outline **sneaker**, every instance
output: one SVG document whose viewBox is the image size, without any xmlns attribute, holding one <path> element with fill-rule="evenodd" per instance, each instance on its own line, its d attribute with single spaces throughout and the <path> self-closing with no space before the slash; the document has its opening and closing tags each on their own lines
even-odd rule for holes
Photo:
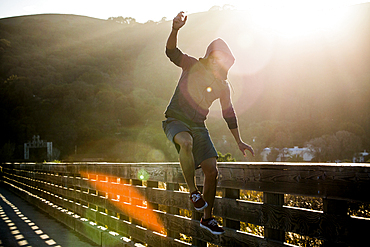
<svg viewBox="0 0 370 247">
<path fill-rule="evenodd" d="M 218 235 L 224 234 L 224 232 L 223 228 L 219 226 L 217 221 L 212 217 L 212 218 L 206 220 L 202 218 L 200 222 L 200 226 L 205 229 L 209 231 L 213 234 Z"/>
<path fill-rule="evenodd" d="M 190 198 L 193 204 L 195 209 L 198 211 L 200 211 L 204 209 L 208 206 L 207 202 L 202 198 L 202 196 L 199 191 L 194 191 L 196 192 L 191 193 Z"/>
</svg>

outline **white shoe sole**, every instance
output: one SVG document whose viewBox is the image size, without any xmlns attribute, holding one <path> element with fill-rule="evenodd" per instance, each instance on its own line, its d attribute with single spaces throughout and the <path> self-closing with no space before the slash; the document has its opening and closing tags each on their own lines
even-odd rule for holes
<svg viewBox="0 0 370 247">
<path fill-rule="evenodd" d="M 207 206 L 208 208 L 208 204 L 206 201 L 205 204 L 203 207 L 199 208 L 194 207 L 197 211 L 201 211 L 205 209 Z"/>
<path fill-rule="evenodd" d="M 223 232 L 215 232 L 210 229 L 202 224 L 200 222 L 200 227 L 207 230 L 213 234 L 216 235 L 221 235 L 225 233 Z"/>
</svg>

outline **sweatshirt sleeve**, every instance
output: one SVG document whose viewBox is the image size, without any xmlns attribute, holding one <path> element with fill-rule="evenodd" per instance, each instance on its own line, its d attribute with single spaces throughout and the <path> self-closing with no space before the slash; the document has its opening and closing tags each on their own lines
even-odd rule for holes
<svg viewBox="0 0 370 247">
<path fill-rule="evenodd" d="M 227 124 L 229 129 L 234 129 L 238 128 L 237 120 L 235 112 L 232 105 L 230 105 L 227 109 L 223 110 L 223 117 Z"/>
<path fill-rule="evenodd" d="M 230 89 L 228 83 L 227 83 L 225 87 L 222 91 L 222 93 L 220 96 L 220 101 L 222 109 L 222 113 L 223 117 L 227 124 L 229 129 L 234 129 L 238 128 L 238 126 L 236 114 L 234 110 L 233 103 L 232 105 L 230 94 Z"/>
<path fill-rule="evenodd" d="M 185 54 L 179 49 L 177 47 L 173 49 L 166 49 L 165 53 L 170 60 L 172 62 L 176 65 L 180 67 L 185 70 L 190 67 L 195 63 L 197 62 L 197 59 L 196 59 Z"/>
</svg>

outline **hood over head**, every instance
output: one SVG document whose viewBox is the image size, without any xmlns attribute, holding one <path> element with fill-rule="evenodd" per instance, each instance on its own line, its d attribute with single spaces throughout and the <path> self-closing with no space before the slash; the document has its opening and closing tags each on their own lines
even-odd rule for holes
<svg viewBox="0 0 370 247">
<path fill-rule="evenodd" d="M 235 58 L 226 42 L 220 38 L 217 39 L 211 42 L 207 48 L 205 56 L 204 55 L 203 59 L 207 59 L 213 51 L 220 51 L 224 53 L 227 57 L 227 59 L 223 67 L 222 75 L 224 78 L 222 79 L 226 80 L 227 79 L 227 75 L 229 70 L 234 63 L 235 62 Z"/>
</svg>

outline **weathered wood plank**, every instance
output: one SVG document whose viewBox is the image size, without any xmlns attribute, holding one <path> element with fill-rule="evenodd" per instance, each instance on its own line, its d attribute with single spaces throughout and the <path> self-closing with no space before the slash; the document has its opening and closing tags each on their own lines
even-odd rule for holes
<svg viewBox="0 0 370 247">
<path fill-rule="evenodd" d="M 214 206 L 214 215 L 221 215 L 225 218 L 237 221 L 238 220 L 244 222 L 246 222 L 257 225 L 262 225 L 262 203 L 258 203 L 238 200 L 233 199 L 221 198 L 216 198 Z M 238 212 L 237 214 L 234 212 Z"/>
<path fill-rule="evenodd" d="M 265 165 L 257 164 L 244 164 L 236 166 L 234 165 L 219 165 L 219 187 L 236 188 L 268 192 L 272 193 L 289 194 L 304 195 L 314 197 L 322 197 L 366 202 L 370 202 L 370 195 L 364 193 L 370 189 L 370 170 L 368 166 L 364 166 L 310 165 L 297 165 L 269 164 Z"/>
</svg>

